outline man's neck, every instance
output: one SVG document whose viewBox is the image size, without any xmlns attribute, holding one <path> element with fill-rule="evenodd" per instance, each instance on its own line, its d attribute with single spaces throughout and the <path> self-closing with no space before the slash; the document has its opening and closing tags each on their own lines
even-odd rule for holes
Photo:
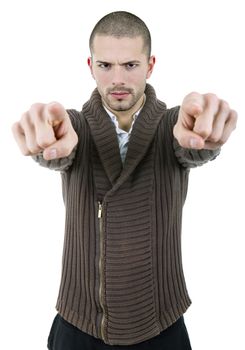
<svg viewBox="0 0 245 350">
<path fill-rule="evenodd" d="M 104 106 L 112 112 L 117 118 L 119 126 L 122 130 L 124 130 L 128 132 L 130 129 L 132 124 L 133 118 L 137 111 L 143 107 L 145 100 L 145 95 L 143 95 L 132 108 L 126 111 L 115 111 L 110 108 L 103 102 Z"/>
</svg>

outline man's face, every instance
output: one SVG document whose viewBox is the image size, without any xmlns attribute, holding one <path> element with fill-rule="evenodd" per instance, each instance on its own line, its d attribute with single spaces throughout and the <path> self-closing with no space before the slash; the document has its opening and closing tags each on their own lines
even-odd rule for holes
<svg viewBox="0 0 245 350">
<path fill-rule="evenodd" d="M 96 35 L 94 39 L 92 58 L 87 59 L 90 67 L 92 75 L 96 82 L 98 90 L 106 106 L 115 111 L 126 111 L 131 109 L 143 95 L 145 89 L 146 81 L 151 75 L 155 61 L 154 55 L 149 60 L 143 48 L 143 41 L 142 37 L 128 38 L 129 37 L 118 38 L 111 36 L 102 36 Z"/>
</svg>

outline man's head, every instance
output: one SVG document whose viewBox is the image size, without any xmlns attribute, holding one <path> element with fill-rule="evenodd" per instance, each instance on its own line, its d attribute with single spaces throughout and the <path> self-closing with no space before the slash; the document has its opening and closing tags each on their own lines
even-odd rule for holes
<svg viewBox="0 0 245 350">
<path fill-rule="evenodd" d="M 93 55 L 94 45 L 94 40 L 95 36 L 112 36 L 119 39 L 124 37 L 133 38 L 140 36 L 143 40 L 143 49 L 146 54 L 148 58 L 150 58 L 151 52 L 151 36 L 148 28 L 144 22 L 138 17 L 128 12 L 122 11 L 117 11 L 108 14 L 98 21 L 91 33 L 89 41 L 91 56 Z"/>
<path fill-rule="evenodd" d="M 136 16 L 127 12 L 121 11 L 108 14 L 95 25 L 90 37 L 90 46 L 91 56 L 88 60 L 88 62 L 92 75 L 96 81 L 99 92 L 105 105 L 114 111 L 130 111 L 142 99 L 145 89 L 146 81 L 151 75 L 155 61 L 155 57 L 151 56 L 151 39 L 149 31 L 144 22 Z"/>
</svg>

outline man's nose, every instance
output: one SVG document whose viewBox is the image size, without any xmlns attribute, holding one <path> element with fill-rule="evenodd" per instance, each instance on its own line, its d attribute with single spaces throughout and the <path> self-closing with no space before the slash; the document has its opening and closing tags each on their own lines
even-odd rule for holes
<svg viewBox="0 0 245 350">
<path fill-rule="evenodd" d="M 123 68 L 125 67 L 119 66 L 115 66 L 113 71 L 112 84 L 115 85 L 125 85 L 125 73 Z"/>
</svg>

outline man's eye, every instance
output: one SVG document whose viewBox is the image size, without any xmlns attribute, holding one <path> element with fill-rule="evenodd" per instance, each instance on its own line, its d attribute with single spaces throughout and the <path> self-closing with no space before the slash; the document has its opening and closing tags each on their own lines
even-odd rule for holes
<svg viewBox="0 0 245 350">
<path fill-rule="evenodd" d="M 101 63 L 100 65 L 99 63 L 99 67 L 103 69 L 109 69 L 110 68 L 110 64 L 105 63 Z"/>
<path fill-rule="evenodd" d="M 130 70 L 136 68 L 137 66 L 137 64 L 133 63 L 130 63 L 126 64 L 126 69 Z"/>
</svg>

